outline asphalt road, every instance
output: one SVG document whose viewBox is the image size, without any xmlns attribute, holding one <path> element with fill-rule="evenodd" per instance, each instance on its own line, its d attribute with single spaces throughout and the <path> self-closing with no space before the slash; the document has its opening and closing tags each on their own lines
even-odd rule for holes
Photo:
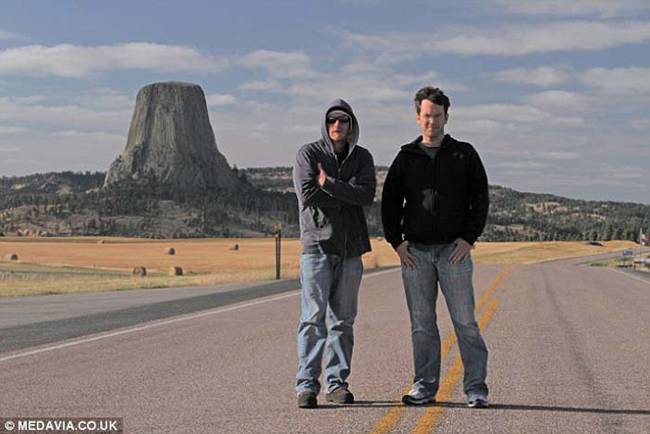
<svg viewBox="0 0 650 434">
<path fill-rule="evenodd" d="M 0 350 L 0 416 L 124 417 L 125 433 L 200 433 L 277 432 L 362 433 L 366 432 L 635 433 L 650 432 L 650 281 L 642 276 L 629 275 L 612 269 L 583 266 L 572 260 L 527 266 L 476 266 L 475 281 L 479 321 L 490 351 L 489 378 L 491 409 L 467 409 L 460 386 L 462 374 L 448 316 L 441 296 L 438 304 L 444 359 L 439 404 L 422 408 L 406 408 L 398 401 L 412 374 L 408 319 L 399 270 L 366 275 L 362 284 L 351 385 L 359 403 L 348 406 L 327 405 L 321 396 L 318 410 L 297 410 L 293 385 L 296 366 L 295 337 L 300 300 L 295 289 L 200 310 L 192 309 L 164 318 L 21 349 Z M 53 327 L 70 318 L 51 319 Z"/>
</svg>

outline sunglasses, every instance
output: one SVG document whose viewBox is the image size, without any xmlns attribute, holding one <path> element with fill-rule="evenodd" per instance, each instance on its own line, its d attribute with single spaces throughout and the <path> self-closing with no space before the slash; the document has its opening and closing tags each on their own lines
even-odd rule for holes
<svg viewBox="0 0 650 434">
<path fill-rule="evenodd" d="M 327 119 L 327 123 L 329 124 L 333 124 L 337 121 L 338 121 L 343 124 L 348 124 L 350 121 L 350 117 L 346 116 L 328 116 Z"/>
</svg>

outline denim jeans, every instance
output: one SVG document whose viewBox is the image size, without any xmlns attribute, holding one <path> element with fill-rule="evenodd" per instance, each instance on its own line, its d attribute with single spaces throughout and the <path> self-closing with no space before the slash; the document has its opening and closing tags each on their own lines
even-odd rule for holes
<svg viewBox="0 0 650 434">
<path fill-rule="evenodd" d="M 319 254 L 301 254 L 301 315 L 298 330 L 297 344 L 299 364 L 296 380 L 296 389 L 299 393 L 305 391 L 320 392 L 321 362 L 324 350 L 326 354 L 325 378 L 328 393 L 340 386 L 347 386 L 346 380 L 350 373 L 353 344 L 353 326 L 357 312 L 358 291 L 363 271 L 362 257 L 343 258 L 337 255 Z"/>
<path fill-rule="evenodd" d="M 446 302 L 456 334 L 464 367 L 464 376 L 463 389 L 466 394 L 473 393 L 488 394 L 488 389 L 486 384 L 488 351 L 479 331 L 474 312 L 475 305 L 472 278 L 473 265 L 470 257 L 455 264 L 449 263 L 449 257 L 456 244 L 427 245 L 410 242 L 409 251 L 414 258 L 415 266 L 412 270 L 403 265 L 402 273 L 411 323 L 414 366 L 415 371 L 413 389 L 426 395 L 435 395 L 439 387 L 441 356 L 441 345 L 436 313 L 436 303 L 439 285 Z"/>
</svg>

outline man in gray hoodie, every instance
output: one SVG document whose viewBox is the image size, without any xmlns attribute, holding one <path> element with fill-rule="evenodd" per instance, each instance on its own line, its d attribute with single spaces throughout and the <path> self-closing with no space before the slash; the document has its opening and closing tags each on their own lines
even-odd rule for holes
<svg viewBox="0 0 650 434">
<path fill-rule="evenodd" d="M 337 403 L 352 403 L 354 399 L 346 381 L 350 373 L 353 344 L 353 325 L 357 312 L 358 291 L 363 271 L 361 255 L 371 250 L 363 206 L 370 206 L 374 199 L 376 183 L 373 159 L 369 151 L 358 145 L 359 127 L 351 106 L 338 98 L 324 112 L 320 140 L 302 146 L 298 152 L 293 170 L 293 181 L 298 200 L 301 235 L 301 314 L 298 332 L 298 351 L 299 365 L 296 380 L 299 408 L 313 408 L 317 406 L 317 396 L 320 391 L 321 362 L 324 350 L 326 354 L 325 379 L 327 383 L 326 400 Z"/>
</svg>

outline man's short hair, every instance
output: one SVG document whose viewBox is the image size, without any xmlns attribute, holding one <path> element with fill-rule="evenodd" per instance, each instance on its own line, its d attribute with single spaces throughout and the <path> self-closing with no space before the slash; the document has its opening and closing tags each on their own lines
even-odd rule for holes
<svg viewBox="0 0 650 434">
<path fill-rule="evenodd" d="M 426 99 L 435 104 L 443 106 L 445 114 L 447 114 L 450 105 L 450 101 L 448 97 L 438 88 L 430 86 L 426 86 L 418 90 L 415 96 L 414 100 L 417 114 L 419 114 L 421 109 L 421 105 L 422 101 Z"/>
</svg>

